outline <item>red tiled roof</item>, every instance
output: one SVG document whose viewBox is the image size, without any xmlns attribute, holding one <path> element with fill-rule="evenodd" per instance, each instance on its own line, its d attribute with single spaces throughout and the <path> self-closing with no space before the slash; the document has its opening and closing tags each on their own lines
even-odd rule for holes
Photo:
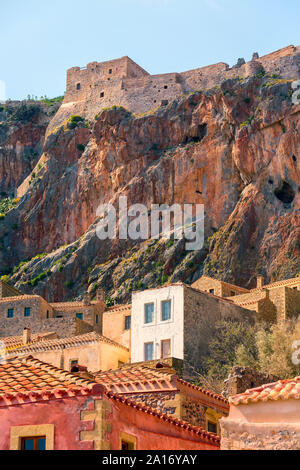
<svg viewBox="0 0 300 470">
<path fill-rule="evenodd" d="M 106 396 L 114 400 L 124 404 L 133 408 L 138 411 L 154 416 L 170 424 L 184 429 L 188 431 L 201 437 L 205 443 L 207 442 L 218 447 L 220 446 L 220 438 L 215 434 L 209 432 L 200 427 L 192 425 L 182 420 L 163 413 L 158 410 L 142 404 L 136 401 L 131 398 L 126 398 L 120 395 L 116 394 L 112 392 L 106 392 Z"/>
<path fill-rule="evenodd" d="M 202 388 L 184 380 L 178 378 L 178 381 L 186 386 L 198 391 L 205 395 L 207 397 L 221 402 L 228 407 L 229 407 L 229 403 L 228 399 L 219 394 L 216 393 Z"/>
<path fill-rule="evenodd" d="M 269 284 L 263 285 L 263 287 L 261 288 L 257 288 L 251 289 L 251 292 L 258 291 L 266 288 L 285 287 L 289 287 L 289 284 L 293 284 L 291 285 L 293 286 L 300 283 L 300 277 L 295 277 L 297 278 L 294 278 L 278 281 L 273 282 Z"/>
<path fill-rule="evenodd" d="M 103 386 L 79 377 L 33 358 L 34 357 L 30 356 L 20 360 L 16 360 L 5 364 L 0 364 L 0 406 L 6 406 L 28 402 L 44 401 L 53 398 L 65 398 L 77 395 L 88 395 L 92 393 L 103 394 L 112 400 L 117 401 L 135 409 L 135 410 L 152 415 L 170 424 L 184 429 L 201 437 L 203 441 L 219 447 L 220 443 L 219 437 L 206 431 L 202 427 L 193 426 L 186 422 L 168 415 L 150 407 L 141 404 L 131 399 L 123 397 L 110 391 L 106 391 Z"/>
<path fill-rule="evenodd" d="M 99 383 L 103 384 L 108 390 L 120 394 L 149 393 L 167 391 L 178 391 L 178 383 L 193 389 L 201 394 L 206 398 L 219 401 L 227 409 L 229 405 L 227 399 L 220 395 L 204 389 L 184 380 L 179 378 L 173 370 L 167 367 L 156 369 L 145 365 L 137 367 L 133 365 L 129 366 L 125 366 L 116 370 L 111 370 L 104 372 L 99 372 L 94 379 Z"/>
<path fill-rule="evenodd" d="M 89 394 L 94 389 L 95 383 L 79 377 L 36 359 L 29 355 L 28 357 L 12 361 L 4 364 L 0 364 L 0 406 L 16 403 L 23 403 L 27 401 L 47 400 L 54 396 L 57 398 L 65 395 L 72 396 L 79 394 Z"/>
<path fill-rule="evenodd" d="M 116 305 L 106 308 L 107 309 L 103 312 L 106 313 L 110 313 L 116 311 L 127 311 L 131 310 L 132 306 L 131 304 L 118 304 L 120 305 Z"/>
<path fill-rule="evenodd" d="M 1 298 L 0 299 L 0 303 L 8 303 L 14 301 L 22 301 L 32 299 L 42 299 L 42 297 L 38 295 L 29 295 L 21 294 L 18 296 L 9 296 Z"/>
<path fill-rule="evenodd" d="M 244 393 L 233 396 L 229 398 L 229 403 L 236 406 L 241 405 L 246 405 L 250 403 L 284 400 L 293 399 L 300 399 L 300 377 L 286 380 L 281 380 L 277 382 L 260 386 L 256 388 L 248 390 Z"/>
<path fill-rule="evenodd" d="M 111 370 L 104 372 L 99 372 L 95 378 L 97 382 L 102 384 L 110 391 L 121 394 L 161 391 L 168 391 L 177 390 L 176 384 L 174 381 L 175 376 L 174 373 L 167 369 L 156 369 L 144 366 L 135 367 L 133 366 L 126 366 L 116 370 Z"/>
<path fill-rule="evenodd" d="M 38 352 L 52 350 L 58 350 L 62 348 L 69 348 L 86 344 L 101 342 L 113 345 L 118 347 L 122 349 L 129 350 L 124 346 L 119 344 L 109 338 L 102 336 L 95 332 L 91 332 L 85 334 L 64 338 L 49 340 L 45 340 L 28 345 L 24 345 L 24 346 L 17 349 L 9 352 L 9 354 L 14 356 L 35 353 L 33 352 Z"/>
<path fill-rule="evenodd" d="M 85 305 L 83 301 L 76 301 L 71 302 L 60 302 L 50 303 L 51 306 L 55 309 L 61 310 L 62 309 L 67 309 L 80 308 L 87 307 L 91 306 L 91 304 Z"/>
<path fill-rule="evenodd" d="M 0 337 L 0 341 L 4 342 L 7 349 L 14 348 L 16 348 L 24 346 L 23 339 L 23 335 L 18 336 Z M 47 339 L 56 337 L 57 335 L 56 333 L 52 332 L 47 332 L 45 333 L 31 334 L 31 339 L 30 344 L 38 342 L 47 340 Z"/>
</svg>

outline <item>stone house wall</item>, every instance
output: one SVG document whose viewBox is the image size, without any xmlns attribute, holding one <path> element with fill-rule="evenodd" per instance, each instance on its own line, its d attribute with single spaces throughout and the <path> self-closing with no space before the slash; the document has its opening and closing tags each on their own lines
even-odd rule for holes
<svg viewBox="0 0 300 470">
<path fill-rule="evenodd" d="M 22 334 L 25 327 L 30 329 L 32 333 L 55 332 L 60 338 L 73 336 L 90 332 L 94 330 L 92 326 L 78 319 L 70 317 L 68 318 L 52 318 L 48 319 L 32 318 L 21 318 L 16 322 L 10 323 L 10 319 L 0 320 L 0 337 L 15 336 L 23 335 Z"/>
<path fill-rule="evenodd" d="M 286 316 L 285 293 L 285 287 L 277 287 L 279 288 L 270 289 L 269 292 L 269 297 L 270 299 L 276 307 L 277 313 L 277 322 L 280 322 L 285 320 Z"/>
<path fill-rule="evenodd" d="M 255 388 L 268 383 L 272 383 L 278 380 L 278 377 L 271 375 L 267 374 L 263 374 L 249 367 L 237 366 L 232 368 L 227 380 L 224 383 L 223 395 L 227 397 L 242 393 L 249 389 Z"/>
<path fill-rule="evenodd" d="M 125 394 L 130 398 L 132 398 L 136 401 L 144 404 L 160 411 L 167 414 L 172 415 L 175 417 L 180 418 L 180 407 L 176 406 L 175 398 L 177 394 L 174 390 L 170 392 L 158 392 L 152 393 L 130 394 Z"/>
<path fill-rule="evenodd" d="M 248 290 L 238 286 L 231 285 L 215 279 L 204 276 L 199 279 L 193 283 L 192 287 L 209 293 L 212 290 L 214 290 L 213 294 L 220 297 L 227 297 L 231 299 L 233 296 L 238 295 L 241 297 L 244 292 Z M 247 295 L 249 294 L 244 294 Z"/>
<path fill-rule="evenodd" d="M 135 394 L 126 394 L 128 397 L 133 399 L 138 402 L 159 410 L 164 413 L 171 415 L 176 418 L 181 419 L 195 426 L 200 426 L 204 429 L 208 430 L 208 421 L 212 422 L 216 425 L 217 433 L 220 433 L 219 419 L 228 415 L 229 407 L 222 406 L 217 404 L 211 403 L 204 398 L 200 399 L 200 392 L 195 392 L 194 395 L 189 393 L 186 389 L 169 392 L 162 392 Z"/>
<path fill-rule="evenodd" d="M 25 295 L 21 295 L 16 297 L 6 297 L 0 300 L 0 336 L 8 336 L 21 335 L 25 327 L 30 328 L 32 332 L 36 333 L 41 332 L 55 331 L 61 337 L 71 336 L 75 334 L 80 334 L 89 332 L 95 330 L 101 333 L 102 325 L 102 316 L 104 308 L 101 302 L 86 306 L 82 303 L 77 306 L 62 304 L 50 304 L 40 296 L 35 295 L 29 296 Z M 14 314 L 13 318 L 8 318 L 8 309 L 14 309 Z M 30 317 L 25 317 L 25 308 L 30 307 Z M 83 313 L 83 320 L 76 319 L 76 313 Z M 97 314 L 99 320 L 97 325 L 95 319 Z"/>
<path fill-rule="evenodd" d="M 184 359 L 187 364 L 192 364 L 195 369 L 202 370 L 201 357 L 207 354 L 209 344 L 214 336 L 216 323 L 221 320 L 232 320 L 253 323 L 255 314 L 249 310 L 243 308 L 227 300 L 217 298 L 214 296 L 196 290 L 190 287 L 184 286 Z M 186 368 L 187 380 L 191 372 Z"/>
<path fill-rule="evenodd" d="M 208 431 L 208 422 L 212 422 L 216 425 L 217 433 L 220 433 L 219 419 L 228 415 L 229 409 L 229 405 L 206 395 L 199 390 L 188 386 L 181 382 L 177 382 L 178 387 L 177 391 L 160 392 L 133 394 L 125 394 L 130 397 L 139 402 L 158 409 L 164 413 L 169 414 L 175 417 L 183 420 L 193 425 L 202 427 Z"/>
<path fill-rule="evenodd" d="M 300 313 L 300 294 L 299 287 L 300 281 L 292 281 L 291 284 L 293 287 L 288 287 L 289 281 L 284 281 L 282 285 L 271 287 L 266 286 L 261 289 L 256 289 L 246 294 L 240 295 L 230 298 L 234 303 L 243 307 L 257 312 L 257 318 L 273 322 L 280 322 L 292 317 L 297 317 Z"/>
<path fill-rule="evenodd" d="M 18 297 L 8 297 L 0 301 L 0 329 L 7 329 L 6 333 L 7 332 L 6 336 L 9 336 L 12 329 L 14 329 L 14 325 L 18 328 L 20 324 L 29 320 L 39 320 L 41 317 L 41 309 L 45 310 L 45 305 L 41 296 L 20 296 Z M 30 317 L 25 317 L 25 308 L 30 308 Z M 8 309 L 13 309 L 13 318 L 8 318 Z"/>
<path fill-rule="evenodd" d="M 228 421 L 226 424 L 222 425 L 222 429 L 221 450 L 249 450 L 266 450 L 270 451 L 274 450 L 278 451 L 289 450 L 300 450 L 300 425 L 289 425 L 288 423 L 278 424 L 265 424 L 261 423 L 255 424 L 247 424 Z"/>
<path fill-rule="evenodd" d="M 221 450 L 300 450 L 299 399 L 291 399 L 268 400 L 263 402 L 243 404 L 238 406 L 230 405 L 230 412 L 228 417 L 221 419 Z"/>
</svg>

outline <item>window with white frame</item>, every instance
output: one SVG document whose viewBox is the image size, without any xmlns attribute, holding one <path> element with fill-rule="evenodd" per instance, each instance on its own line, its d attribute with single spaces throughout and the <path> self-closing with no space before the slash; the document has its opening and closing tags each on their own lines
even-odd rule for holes
<svg viewBox="0 0 300 470">
<path fill-rule="evenodd" d="M 144 344 L 144 357 L 145 361 L 149 361 L 154 359 L 154 346 L 153 342 L 149 342 Z"/>
<path fill-rule="evenodd" d="M 154 319 L 154 303 L 148 303 L 150 304 L 145 304 L 144 315 L 144 323 L 146 324 L 153 323 Z"/>
<path fill-rule="evenodd" d="M 168 358 L 171 356 L 171 340 L 169 339 L 165 340 L 162 340 L 161 343 L 161 359 Z"/>
<path fill-rule="evenodd" d="M 171 319 L 171 300 L 166 300 L 168 301 L 162 301 L 161 304 L 161 319 L 162 321 L 166 321 Z"/>
</svg>

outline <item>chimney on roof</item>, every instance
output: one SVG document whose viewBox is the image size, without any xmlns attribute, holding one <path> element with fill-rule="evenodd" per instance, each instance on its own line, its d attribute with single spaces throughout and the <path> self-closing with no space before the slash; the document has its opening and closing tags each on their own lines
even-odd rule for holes
<svg viewBox="0 0 300 470">
<path fill-rule="evenodd" d="M 258 289 L 262 289 L 263 288 L 265 283 L 264 278 L 261 274 L 260 276 L 257 276 L 257 287 Z"/>
<path fill-rule="evenodd" d="M 23 333 L 23 344 L 26 345 L 30 343 L 31 341 L 31 330 L 28 328 L 24 328 Z"/>
</svg>

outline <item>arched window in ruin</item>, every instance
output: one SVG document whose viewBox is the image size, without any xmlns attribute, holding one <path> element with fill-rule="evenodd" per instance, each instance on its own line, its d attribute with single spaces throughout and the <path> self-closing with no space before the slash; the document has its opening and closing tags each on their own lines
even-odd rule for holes
<svg viewBox="0 0 300 470">
<path fill-rule="evenodd" d="M 81 88 L 81 84 L 79 83 L 77 83 L 76 88 L 78 90 L 82 89 Z"/>
</svg>

